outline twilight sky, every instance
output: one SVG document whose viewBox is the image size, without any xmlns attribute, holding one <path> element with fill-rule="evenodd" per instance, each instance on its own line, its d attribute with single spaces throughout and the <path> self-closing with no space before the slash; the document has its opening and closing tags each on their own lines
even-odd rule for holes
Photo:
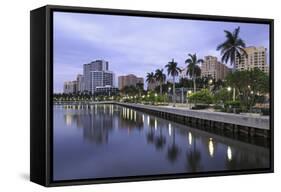
<svg viewBox="0 0 281 192">
<path fill-rule="evenodd" d="M 172 19 L 151 18 L 143 17 L 115 16 L 78 13 L 54 12 L 54 92 L 63 92 L 63 81 L 75 80 L 77 75 L 83 73 L 83 64 L 99 59 L 103 59 L 109 61 L 109 69 L 115 73 L 116 78 L 121 75 L 134 74 L 145 78 L 147 72 L 155 71 L 158 68 L 163 68 L 173 57 L 180 67 L 185 67 L 184 62 L 187 57 L 188 53 L 196 53 L 199 58 L 209 55 L 217 56 L 220 61 L 220 52 L 216 50 L 217 45 L 225 40 L 225 35 L 223 30 L 233 31 L 236 27 L 240 26 L 240 36 L 245 42 L 247 46 L 265 46 L 269 51 L 269 25 L 263 24 L 256 24 L 225 22 L 203 21 Z"/>
</svg>

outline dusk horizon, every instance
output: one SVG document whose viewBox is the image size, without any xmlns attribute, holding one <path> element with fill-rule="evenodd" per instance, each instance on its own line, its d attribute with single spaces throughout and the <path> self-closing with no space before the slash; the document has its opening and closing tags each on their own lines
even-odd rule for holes
<svg viewBox="0 0 281 192">
<path fill-rule="evenodd" d="M 153 18 L 143 17 L 102 15 L 81 13 L 72 13 L 54 12 L 54 93 L 63 93 L 63 82 L 76 79 L 77 74 L 83 74 L 83 65 L 96 60 L 105 60 L 109 62 L 109 70 L 115 73 L 115 81 L 117 81 L 118 76 L 132 74 L 145 78 L 147 72 L 151 72 L 157 69 L 163 69 L 166 64 L 173 59 L 178 63 L 179 67 L 186 67 L 185 61 L 189 53 L 193 54 L 196 53 L 198 57 L 203 59 L 208 55 L 216 56 L 220 60 L 220 51 L 216 51 L 217 45 L 224 41 L 225 36 L 224 30 L 233 31 L 235 28 L 240 27 L 240 36 L 245 42 L 247 46 L 265 47 L 269 55 L 269 25 L 265 24 L 207 21 Z M 267 64 L 271 63 L 267 59 Z M 226 66 L 230 67 L 229 62 Z"/>
</svg>

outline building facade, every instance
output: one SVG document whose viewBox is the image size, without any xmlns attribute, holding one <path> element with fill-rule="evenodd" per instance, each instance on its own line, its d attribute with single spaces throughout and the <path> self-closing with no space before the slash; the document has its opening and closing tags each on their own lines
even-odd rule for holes
<svg viewBox="0 0 281 192">
<path fill-rule="evenodd" d="M 93 93 L 95 93 L 97 87 L 112 86 L 113 88 L 114 84 L 114 73 L 110 71 L 109 70 L 109 65 L 107 61 L 101 60 L 97 60 L 85 65 L 84 63 L 83 68 L 84 88 L 87 91 Z"/>
<path fill-rule="evenodd" d="M 225 65 L 218 61 L 217 57 L 211 56 L 205 56 L 204 59 L 204 61 L 201 66 L 201 77 L 211 77 L 216 80 L 220 80 L 219 79 L 223 80 L 230 71 L 230 69 Z"/>
<path fill-rule="evenodd" d="M 84 81 L 84 76 L 82 74 L 78 74 L 77 77 L 76 82 L 77 80 L 77 92 L 81 93 L 85 90 Z"/>
<path fill-rule="evenodd" d="M 114 86 L 105 85 L 107 86 L 96 87 L 95 92 L 98 96 L 99 94 L 103 95 L 112 96 L 118 94 L 119 91 L 117 87 L 112 87 Z"/>
<path fill-rule="evenodd" d="M 130 75 L 120 76 L 118 78 L 118 87 L 121 91 L 124 87 L 129 86 L 137 86 L 137 84 L 142 84 L 142 87 L 144 83 L 144 79 L 142 77 L 138 77 L 132 74 L 128 74 Z"/>
<path fill-rule="evenodd" d="M 263 47 L 258 47 L 250 46 L 243 49 L 246 51 L 247 55 L 242 55 L 241 58 L 238 57 L 237 56 L 235 61 L 236 65 L 236 69 L 239 70 L 250 70 L 256 68 L 258 68 L 264 72 L 268 73 L 269 71 L 269 67 L 267 64 L 267 49 Z"/>
<path fill-rule="evenodd" d="M 68 94 L 78 93 L 77 92 L 77 81 L 66 81 L 68 82 L 64 82 L 63 91 L 63 93 Z"/>
</svg>

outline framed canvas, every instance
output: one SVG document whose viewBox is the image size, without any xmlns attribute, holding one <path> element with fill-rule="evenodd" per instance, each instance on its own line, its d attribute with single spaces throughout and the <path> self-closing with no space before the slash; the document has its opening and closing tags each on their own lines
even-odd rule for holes
<svg viewBox="0 0 281 192">
<path fill-rule="evenodd" d="M 48 5 L 31 11 L 31 27 L 30 31 L 31 49 L 31 87 L 30 180 L 43 186 L 54 186 L 148 180 L 263 173 L 273 172 L 273 42 L 273 19 L 268 19 L 187 14 L 76 7 Z"/>
</svg>

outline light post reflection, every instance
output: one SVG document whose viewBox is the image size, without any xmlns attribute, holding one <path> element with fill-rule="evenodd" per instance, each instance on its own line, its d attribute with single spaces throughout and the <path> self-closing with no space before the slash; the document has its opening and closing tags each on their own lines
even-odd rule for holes
<svg viewBox="0 0 281 192">
<path fill-rule="evenodd" d="M 168 125 L 168 129 L 169 135 L 170 137 L 172 133 L 172 127 L 170 122 Z"/>
<path fill-rule="evenodd" d="M 232 159 L 232 151 L 230 146 L 228 146 L 227 149 L 227 158 L 230 162 Z"/>
<path fill-rule="evenodd" d="M 210 137 L 208 145 L 209 150 L 209 154 L 212 158 L 214 155 L 214 148 L 213 139 L 211 138 Z"/>
<path fill-rule="evenodd" d="M 192 144 L 192 133 L 190 131 L 188 134 L 188 138 L 189 146 L 193 145 Z"/>
</svg>

